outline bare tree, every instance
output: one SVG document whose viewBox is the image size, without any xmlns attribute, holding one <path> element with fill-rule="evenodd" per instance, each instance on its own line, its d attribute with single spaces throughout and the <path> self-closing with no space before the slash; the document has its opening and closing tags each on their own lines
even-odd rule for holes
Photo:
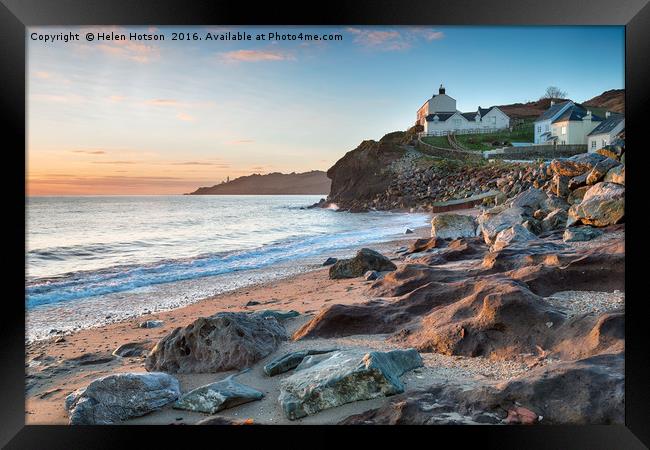
<svg viewBox="0 0 650 450">
<path fill-rule="evenodd" d="M 566 98 L 567 94 L 567 92 L 562 90 L 559 88 L 555 86 L 549 86 L 546 90 L 544 94 L 541 98 L 542 99 L 548 99 L 557 98 L 562 99 Z"/>
</svg>

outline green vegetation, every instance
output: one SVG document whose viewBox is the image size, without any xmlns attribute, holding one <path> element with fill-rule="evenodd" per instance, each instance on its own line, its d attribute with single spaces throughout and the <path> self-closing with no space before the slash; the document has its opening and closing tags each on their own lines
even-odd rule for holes
<svg viewBox="0 0 650 450">
<path fill-rule="evenodd" d="M 449 144 L 446 136 L 428 136 L 422 138 L 422 141 L 428 144 L 441 148 L 452 148 Z"/>
<path fill-rule="evenodd" d="M 503 146 L 502 142 L 533 142 L 534 138 L 534 126 L 533 119 L 528 119 L 522 124 L 517 126 L 512 132 L 505 130 L 494 133 L 476 134 L 456 134 L 456 140 L 461 146 L 469 150 L 474 150 L 483 151 L 495 148 L 492 144 L 494 142 L 500 142 L 499 147 Z M 423 142 L 441 148 L 451 148 L 446 136 L 428 136 L 422 138 Z"/>
<path fill-rule="evenodd" d="M 494 133 L 460 135 L 456 135 L 457 142 L 463 147 L 470 150 L 478 150 L 483 151 L 493 149 L 492 142 L 509 142 L 533 142 L 534 138 L 534 125 L 532 121 L 528 121 L 523 124 L 518 126 L 511 132 L 507 130 Z"/>
</svg>

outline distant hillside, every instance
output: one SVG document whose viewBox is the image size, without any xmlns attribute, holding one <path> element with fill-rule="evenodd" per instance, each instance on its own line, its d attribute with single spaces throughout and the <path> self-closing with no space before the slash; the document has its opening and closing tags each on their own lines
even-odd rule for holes
<svg viewBox="0 0 650 450">
<path fill-rule="evenodd" d="M 188 195 L 271 195 L 294 194 L 327 194 L 330 190 L 331 181 L 323 171 L 309 171 L 311 172 L 283 174 L 277 172 L 264 175 L 254 174 L 237 178 L 229 182 L 216 185 L 209 187 L 201 187 Z"/>
<path fill-rule="evenodd" d="M 535 118 L 550 107 L 551 99 L 540 99 L 540 100 L 523 103 L 518 103 L 498 106 L 501 110 L 512 118 L 519 119 L 528 119 Z M 624 112 L 624 95 L 625 91 L 621 89 L 606 91 L 591 99 L 581 103 L 584 106 L 622 113 Z M 556 103 L 568 100 L 569 99 L 553 99 Z"/>
<path fill-rule="evenodd" d="M 625 89 L 612 89 L 614 90 L 609 90 L 587 101 L 583 102 L 583 106 L 590 106 L 605 109 L 613 112 L 624 113 L 625 95 Z"/>
</svg>

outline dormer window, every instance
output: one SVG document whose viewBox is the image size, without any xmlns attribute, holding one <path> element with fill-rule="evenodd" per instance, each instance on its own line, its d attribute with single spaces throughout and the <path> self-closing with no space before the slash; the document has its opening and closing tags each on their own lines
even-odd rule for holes
<svg viewBox="0 0 650 450">
<path fill-rule="evenodd" d="M 439 120 L 439 118 L 436 114 L 433 118 L 434 123 L 435 122 L 438 122 Z"/>
</svg>

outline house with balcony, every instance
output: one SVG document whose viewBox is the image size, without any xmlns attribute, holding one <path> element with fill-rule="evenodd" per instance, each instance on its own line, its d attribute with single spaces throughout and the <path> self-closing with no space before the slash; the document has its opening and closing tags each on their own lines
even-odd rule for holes
<svg viewBox="0 0 650 450">
<path fill-rule="evenodd" d="M 478 107 L 477 111 L 464 113 L 459 111 L 456 106 L 456 99 L 446 94 L 445 88 L 441 85 L 438 91 L 418 109 L 416 116 L 416 123 L 424 126 L 424 135 L 445 135 L 451 133 L 459 134 L 481 132 L 491 132 L 510 127 L 510 118 L 496 106 L 488 108 Z"/>
</svg>

